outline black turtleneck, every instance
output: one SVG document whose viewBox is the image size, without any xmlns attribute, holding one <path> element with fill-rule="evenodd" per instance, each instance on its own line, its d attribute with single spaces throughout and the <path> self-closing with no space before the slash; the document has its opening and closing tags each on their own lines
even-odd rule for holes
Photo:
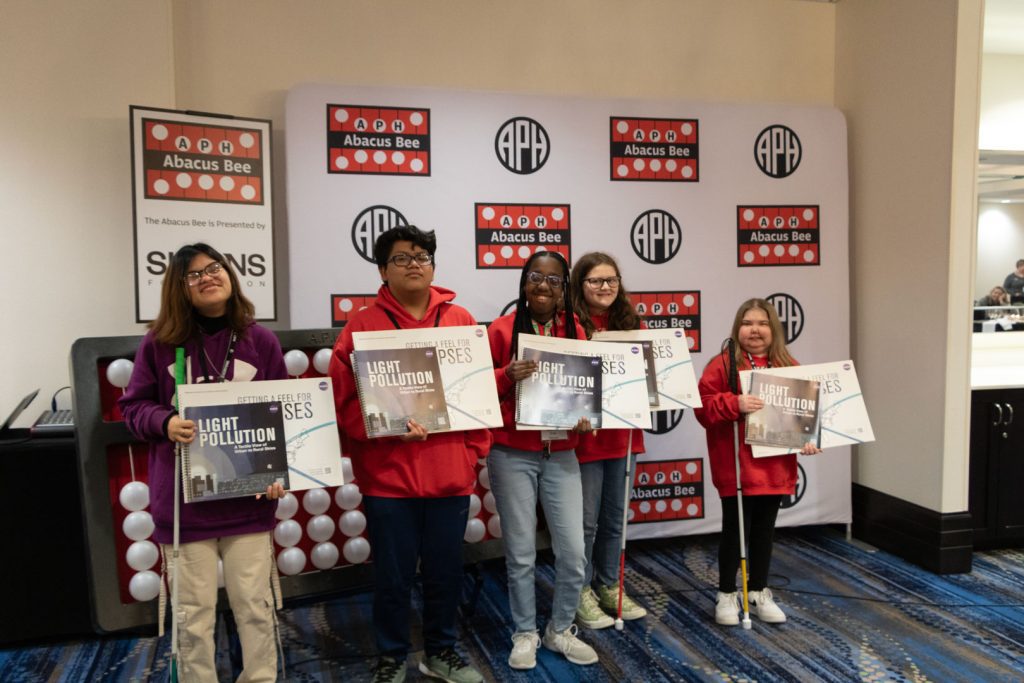
<svg viewBox="0 0 1024 683">
<path fill-rule="evenodd" d="M 194 311 L 195 318 L 198 326 L 202 332 L 212 335 L 225 329 L 229 326 L 227 315 L 215 317 L 206 317 Z"/>
</svg>

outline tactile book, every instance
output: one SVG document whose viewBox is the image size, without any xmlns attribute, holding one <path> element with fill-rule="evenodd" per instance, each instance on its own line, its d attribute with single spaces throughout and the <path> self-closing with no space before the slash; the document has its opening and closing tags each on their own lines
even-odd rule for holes
<svg viewBox="0 0 1024 683">
<path fill-rule="evenodd" d="M 249 496 L 264 493 L 269 485 L 278 482 L 288 489 L 288 469 L 282 408 L 280 401 L 188 407 L 183 410 L 183 418 L 196 422 L 195 438 L 192 443 L 181 445 L 183 494 L 186 503 Z"/>
<path fill-rule="evenodd" d="M 448 431 L 450 424 L 436 347 L 425 347 L 355 350 L 351 355 L 357 391 L 367 436 L 371 438 L 402 435 L 408 431 L 407 423 L 413 419 L 429 432 Z"/>
<path fill-rule="evenodd" d="M 602 392 L 601 359 L 596 356 L 580 356 L 529 348 L 523 348 L 520 359 L 537 361 L 538 369 L 529 377 L 516 383 L 516 423 L 520 424 L 553 428 L 574 428 L 581 418 L 587 418 L 594 429 L 601 428 L 601 400 Z"/>
<path fill-rule="evenodd" d="M 792 377 L 786 377 L 755 371 L 751 373 L 749 394 L 761 398 L 764 403 L 762 408 L 746 415 L 745 443 L 755 445 L 800 449 L 809 442 L 820 446 L 820 418 L 821 390 L 819 381 Z"/>
</svg>

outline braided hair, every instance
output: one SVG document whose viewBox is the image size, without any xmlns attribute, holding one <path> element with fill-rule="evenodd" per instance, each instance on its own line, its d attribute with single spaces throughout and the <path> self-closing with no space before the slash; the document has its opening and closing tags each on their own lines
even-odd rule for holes
<svg viewBox="0 0 1024 683">
<path fill-rule="evenodd" d="M 562 287 L 563 299 L 555 313 L 556 318 L 560 309 L 566 316 L 565 334 L 566 338 L 577 339 L 576 328 L 572 316 L 572 307 L 570 299 L 570 269 L 566 260 L 560 253 L 552 251 L 536 252 L 529 257 L 522 268 L 519 286 L 519 294 L 516 306 L 510 354 L 510 359 L 515 359 L 518 347 L 518 337 L 520 333 L 534 334 L 532 319 L 528 311 L 525 289 L 527 282 L 527 277 L 533 264 L 537 259 L 545 257 L 555 259 L 561 266 L 564 283 Z"/>
</svg>

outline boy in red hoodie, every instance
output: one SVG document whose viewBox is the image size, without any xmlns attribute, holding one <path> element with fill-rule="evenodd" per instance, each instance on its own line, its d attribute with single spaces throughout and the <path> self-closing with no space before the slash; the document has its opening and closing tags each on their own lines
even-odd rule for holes
<svg viewBox="0 0 1024 683">
<path fill-rule="evenodd" d="M 412 226 L 400 226 L 384 233 L 377 239 L 373 253 L 383 282 L 374 304 L 353 316 L 338 338 L 328 371 L 334 383 L 336 413 L 344 451 L 351 456 L 355 478 L 362 493 L 376 575 L 373 615 L 379 658 L 373 677 L 374 683 L 398 683 L 406 678 L 406 656 L 410 648 L 410 611 L 411 589 L 419 561 L 424 593 L 423 632 L 426 658 L 418 666 L 425 675 L 446 680 L 473 683 L 484 680 L 454 649 L 463 566 L 462 551 L 471 494 L 474 489 L 477 461 L 489 453 L 492 438 L 488 429 L 428 434 L 425 428 L 411 419 L 405 436 L 367 439 L 359 405 L 350 358 L 354 332 L 377 330 L 472 325 L 477 323 L 468 311 L 452 303 L 454 292 L 433 285 L 436 236 Z"/>
</svg>

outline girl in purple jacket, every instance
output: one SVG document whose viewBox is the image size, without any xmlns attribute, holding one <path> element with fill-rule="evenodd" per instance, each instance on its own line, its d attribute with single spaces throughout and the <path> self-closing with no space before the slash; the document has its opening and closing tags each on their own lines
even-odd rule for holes
<svg viewBox="0 0 1024 683">
<path fill-rule="evenodd" d="M 175 391 L 175 348 L 184 347 L 187 383 L 286 379 L 287 373 L 277 336 L 254 322 L 254 305 L 241 293 L 237 277 L 225 257 L 208 245 L 199 243 L 182 247 L 173 256 L 163 280 L 160 311 L 138 349 L 131 381 L 119 403 L 128 428 L 136 438 L 149 442 L 148 472 L 155 541 L 161 544 L 165 571 L 170 577 L 173 537 L 175 446 L 195 439 L 195 423 L 179 416 L 173 402 Z M 279 483 L 267 488 L 266 496 L 185 503 L 179 494 L 180 545 L 177 578 L 179 585 L 178 623 L 180 681 L 217 681 L 214 657 L 218 559 L 222 559 L 225 587 L 238 629 L 243 657 L 242 681 L 273 681 L 277 679 L 276 614 L 280 602 L 271 532 L 275 524 L 276 499 L 285 494 Z"/>
</svg>

